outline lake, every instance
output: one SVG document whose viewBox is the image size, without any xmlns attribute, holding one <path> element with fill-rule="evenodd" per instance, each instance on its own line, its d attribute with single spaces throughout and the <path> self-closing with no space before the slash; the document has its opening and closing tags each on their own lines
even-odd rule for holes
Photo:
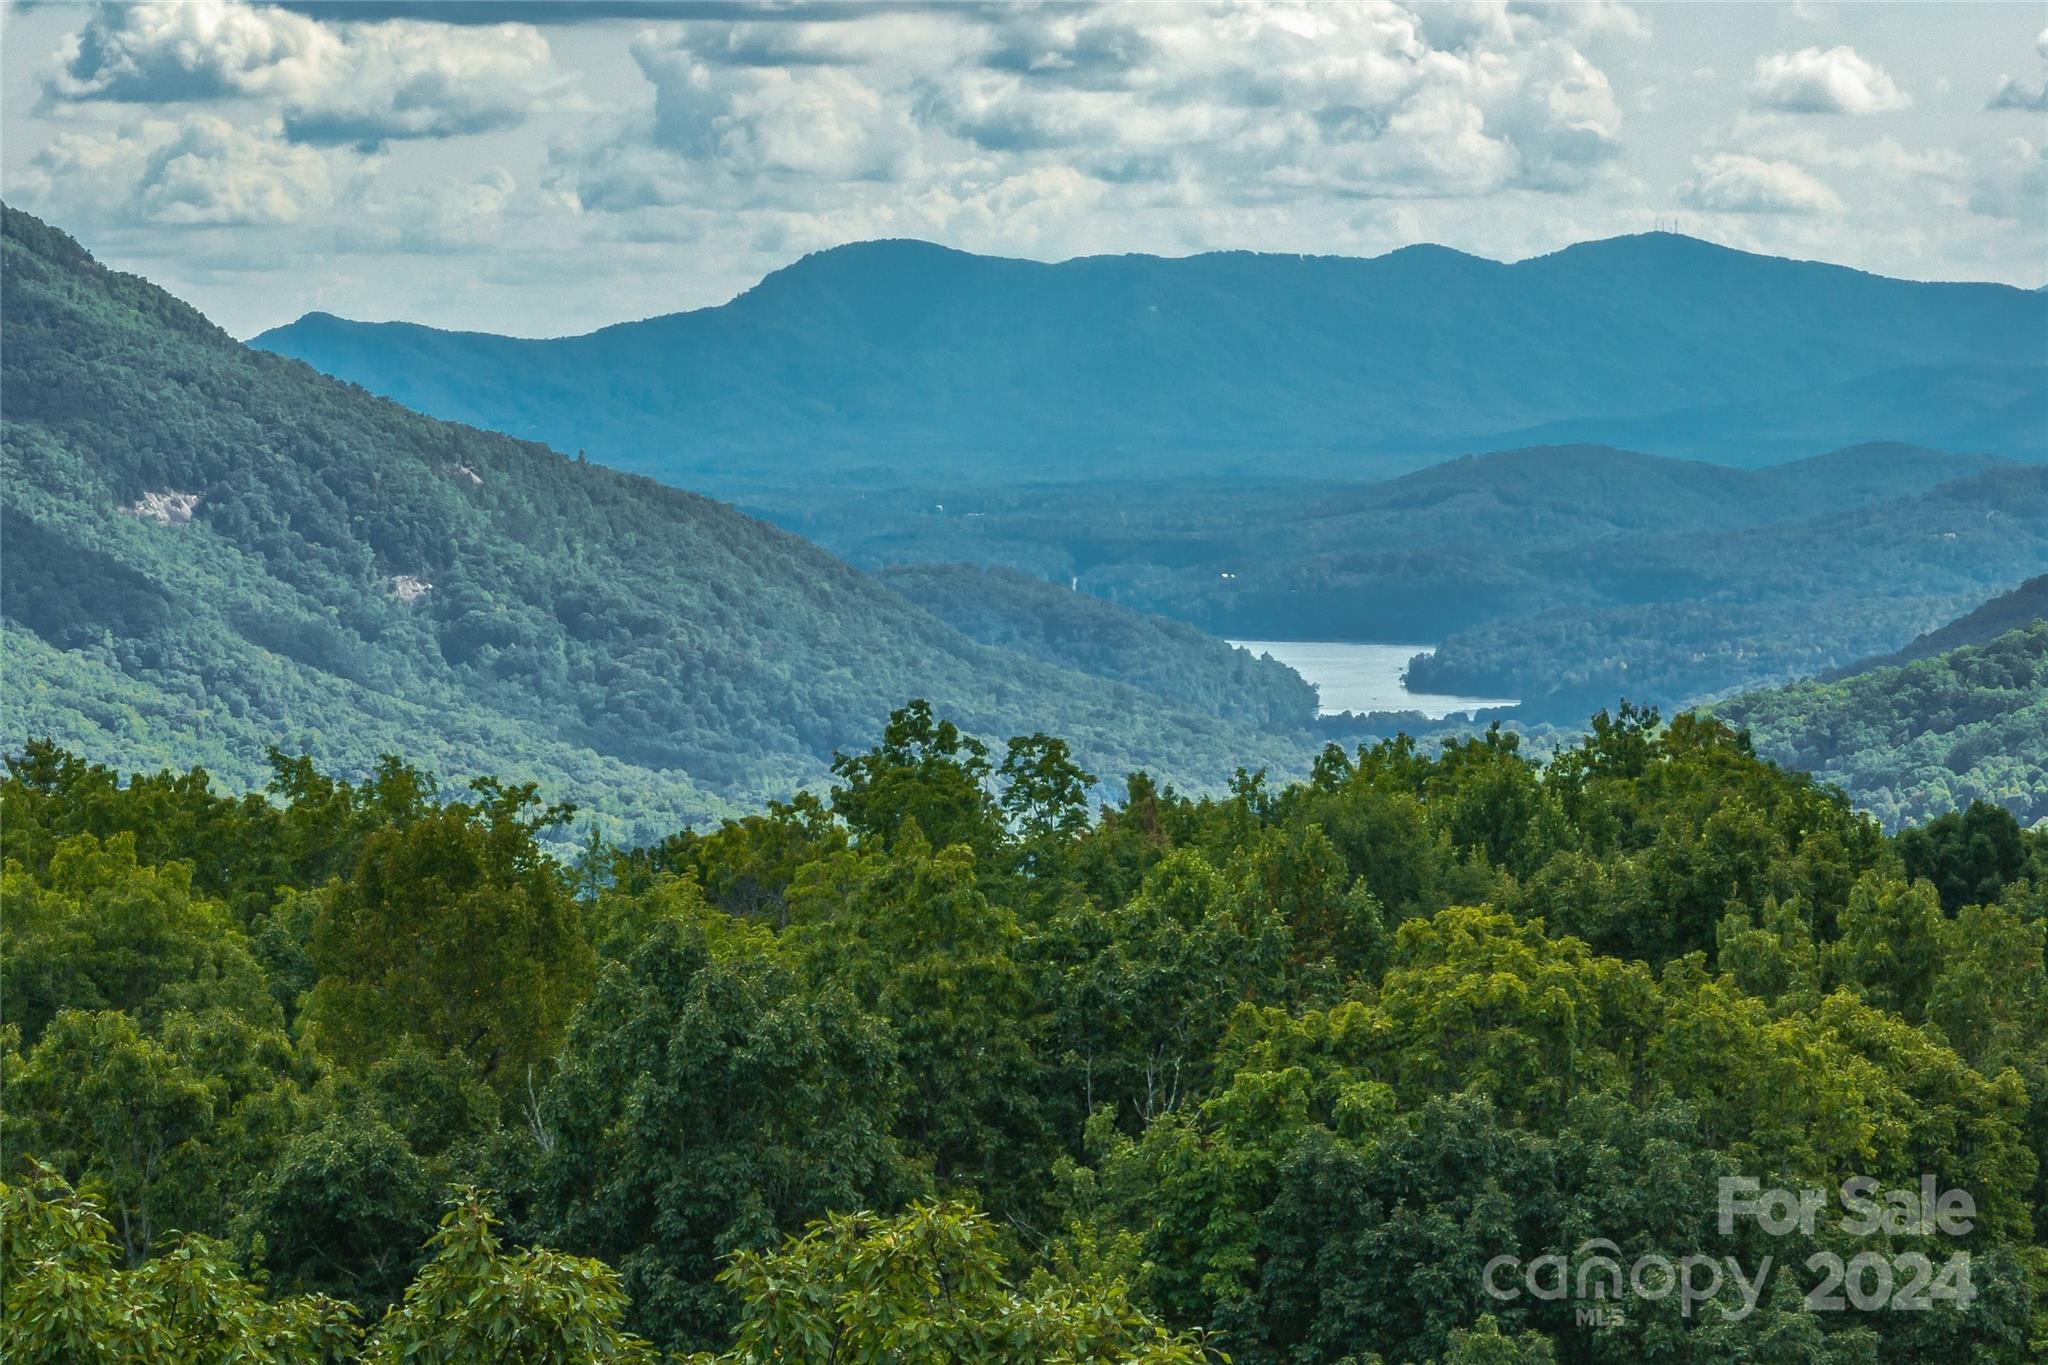
<svg viewBox="0 0 2048 1365">
<path fill-rule="evenodd" d="M 1230 642 L 1257 655 L 1269 654 L 1319 688 L 1321 713 L 1388 711 L 1415 711 L 1432 720 L 1463 714 L 1468 715 L 1481 708 L 1516 705 L 1515 700 L 1410 692 L 1405 683 L 1405 668 L 1414 655 L 1434 653 L 1434 646 L 1422 644 L 1236 640 Z"/>
</svg>

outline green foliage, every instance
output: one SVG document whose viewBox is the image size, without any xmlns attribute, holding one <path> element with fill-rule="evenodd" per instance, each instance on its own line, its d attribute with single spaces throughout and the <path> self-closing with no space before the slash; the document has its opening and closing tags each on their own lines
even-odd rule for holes
<svg viewBox="0 0 2048 1365">
<path fill-rule="evenodd" d="M 535 1248 L 507 1251 L 494 1230 L 495 1222 L 474 1192 L 462 1191 L 429 1242 L 430 1258 L 395 1306 L 369 1335 L 363 1354 L 364 1365 L 464 1365 L 483 1360 L 516 1362 L 520 1365 L 651 1365 L 657 1358 L 651 1346 L 620 1328 L 627 1301 L 615 1272 L 595 1261 Z"/>
<path fill-rule="evenodd" d="M 1300 784 L 1240 771 L 1226 796 L 1187 796 L 1140 773 L 1090 822 L 1087 774 L 1057 739 L 1015 738 L 1004 758 L 924 704 L 892 715 L 876 747 L 841 758 L 839 790 L 627 851 L 593 837 L 564 865 L 542 843 L 554 811 L 529 788 L 488 782 L 455 794 L 394 759 L 357 784 L 281 758 L 268 801 L 214 795 L 203 772 L 126 780 L 47 745 L 17 757 L 0 789 L 8 918 L 0 946 L 5 1150 L 51 1163 L 9 1190 L 7 1237 L 47 1243 L 8 1284 L 9 1329 L 33 1359 L 166 1359 L 175 1339 L 203 1358 L 639 1360 L 947 1360 L 1349 1362 L 1694 1360 L 2029 1361 L 2048 1343 L 2048 900 L 2037 837 L 1985 807 L 1891 837 L 1833 790 L 1767 763 L 1725 722 L 1625 705 L 1540 764 L 1508 734 L 1328 749 Z M 1624 1318 L 1587 1333 L 1572 1301 L 1488 1294 L 1487 1265 L 1612 1245 L 1620 1262 L 1650 1252 L 1776 1266 L 1750 1313 L 1631 1298 Z M 1968 1234 L 1853 1236 L 1829 1221 L 1780 1237 L 1714 1220 L 1721 1179 L 1830 1190 L 1853 1175 L 1912 1190 L 1925 1175 L 1975 1201 Z M 1808 1258 L 1866 1252 L 1969 1255 L 1974 1299 L 1916 1313 L 1806 1312 Z M 496 1188 L 501 1230 L 472 1194 L 433 1232 L 452 1190 Z"/>
<path fill-rule="evenodd" d="M 1000 833 L 998 807 L 985 786 L 991 769 L 986 744 L 960 731 L 950 720 L 935 720 L 929 703 L 920 699 L 893 715 L 877 747 L 864 754 L 835 756 L 832 772 L 843 783 L 833 789 L 833 808 L 857 838 L 886 848 L 911 824 L 941 848 L 959 843 L 983 852 L 994 847 Z"/>
<path fill-rule="evenodd" d="M 194 897 L 189 864 L 139 867 L 133 834 L 123 833 L 104 843 L 88 833 L 58 843 L 42 878 L 35 877 L 10 859 L 0 890 L 9 910 L 0 929 L 0 989 L 8 1003 L 8 1016 L 31 1044 L 39 1038 L 56 1010 L 63 1007 L 124 1011 L 152 1024 L 173 1010 L 218 1005 L 256 1024 L 282 1022 L 248 938 L 219 903 Z"/>
<path fill-rule="evenodd" d="M 1760 754 L 1841 784 L 1888 826 L 1930 822 L 1906 848 L 1915 873 L 1935 879 L 1950 910 L 1968 898 L 1995 894 L 1982 879 L 2018 877 L 2015 829 L 1983 806 L 1999 808 L 2028 827 L 2048 818 L 2048 621 L 2038 621 L 1993 639 L 1894 667 L 1873 669 L 1833 682 L 1805 682 L 1720 703 L 1715 712 L 1750 731 Z M 1952 815 L 1962 819 L 1938 824 L 1934 818 Z M 1973 865 L 1971 884 L 1958 880 Z"/>
<path fill-rule="evenodd" d="M 719 1276 L 742 1300 L 741 1319 L 734 1348 L 723 1355 L 693 1357 L 693 1365 L 975 1365 L 1027 1360 L 1052 1365 L 1199 1365 L 1213 1358 L 1196 1340 L 1164 1329 L 1130 1304 L 1120 1286 L 1070 1282 L 1044 1275 L 1023 1292 L 1008 1282 L 995 1231 L 983 1214 L 961 1204 L 921 1204 L 891 1219 L 847 1215 L 828 1219 L 771 1251 L 743 1253 Z"/>
<path fill-rule="evenodd" d="M 122 1268 L 109 1225 L 94 1203 L 45 1168 L 35 1167 L 21 1184 L 0 1183 L 0 1260 L 7 1268 L 0 1326 L 9 1359 L 27 1365 L 208 1365 L 221 1360 L 255 1365 L 319 1365 L 354 1361 L 358 1331 L 351 1306 L 316 1296 L 267 1300 L 221 1244 L 198 1236 L 183 1239 L 141 1268 Z"/>
<path fill-rule="evenodd" d="M 319 979 L 307 999 L 307 1028 L 325 1052 L 345 1063 L 363 1068 L 381 1059 L 408 1038 L 438 1054 L 459 1054 L 502 1091 L 525 1085 L 552 1054 L 571 1011 L 586 987 L 592 960 L 560 869 L 535 843 L 538 833 L 569 818 L 569 810 L 552 807 L 529 813 L 538 800 L 531 785 L 508 788 L 480 779 L 477 803 L 445 803 L 368 837 L 351 875 L 328 884 L 312 927 L 310 954 Z"/>
<path fill-rule="evenodd" d="M 1235 638 L 1436 642 L 1434 655 L 1411 662 L 1407 679 L 1417 691 L 1520 698 L 1522 719 L 1570 725 L 1619 694 L 1673 707 L 1819 674 L 1898 647 L 2039 571 L 2048 557 L 2048 471 L 1970 455 L 1886 443 L 1835 449 L 1818 440 L 1785 451 L 1787 463 L 1747 470 L 1590 445 L 1541 445 L 1446 461 L 1376 482 L 1323 482 L 1261 474 L 1102 485 L 877 488 L 870 470 L 857 497 L 817 483 L 766 492 L 750 480 L 748 506 L 865 568 L 941 560 L 1007 567 L 1041 581 L 1027 597 L 990 587 L 997 627 L 1031 639 L 1033 628 L 1005 624 L 1032 601 L 1036 617 L 1063 623 L 1080 613 L 1037 589 L 1073 581 L 1084 594 Z M 970 624 L 984 616 L 963 584 L 941 590 Z M 1146 665 L 1125 661 L 1122 675 L 1142 679 Z"/>
<path fill-rule="evenodd" d="M 837 985 L 811 987 L 770 932 L 709 911 L 687 882 L 676 906 L 650 925 L 625 961 L 608 965 L 570 1032 L 557 1071 L 539 1096 L 532 1221 L 549 1239 L 599 1253 L 618 1267 L 634 1302 L 632 1320 L 657 1340 L 697 1345 L 720 1341 L 730 1328 L 731 1304 L 713 1282 L 719 1258 L 735 1250 L 756 1250 L 834 1209 L 892 1206 L 925 1183 L 894 1137 L 904 1082 L 889 1029 Z"/>
</svg>

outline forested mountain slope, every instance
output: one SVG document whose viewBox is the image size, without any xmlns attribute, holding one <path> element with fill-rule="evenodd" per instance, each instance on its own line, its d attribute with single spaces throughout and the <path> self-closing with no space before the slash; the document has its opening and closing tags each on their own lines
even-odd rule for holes
<svg viewBox="0 0 2048 1365">
<path fill-rule="evenodd" d="M 1806 450 L 1907 433 L 1942 447 L 2048 457 L 2048 406 L 2016 396 L 2011 382 L 1896 382 L 1893 372 L 1984 374 L 2048 366 L 2048 296 L 1998 285 L 1905 282 L 1822 264 L 1753 255 L 1667 233 L 1592 242 L 1510 265 L 1424 245 L 1369 259 L 1220 253 L 1185 258 L 1097 257 L 1050 264 L 980 257 L 912 241 L 865 242 L 815 254 L 773 274 L 728 304 L 554 340 L 530 341 L 312 314 L 254 341 L 437 415 L 489 426 L 673 481 L 722 489 L 860 473 L 979 481 L 1386 472 L 1383 456 L 1499 448 L 1508 434 L 1543 426 L 1548 441 L 1599 439 L 1605 423 L 1675 413 L 1673 422 L 1629 427 L 1630 440 L 1660 451 L 1667 432 L 1687 452 L 1739 464 L 1779 458 L 1785 434 L 1744 420 L 1707 439 L 1691 410 L 1763 401 L 1865 380 L 1893 396 L 1882 428 L 1859 402 L 1794 403 L 1778 416 Z"/>
<path fill-rule="evenodd" d="M 1585 600 L 1507 616 L 1448 636 L 1436 653 L 1410 671 L 1416 687 L 1522 696 L 1557 717 L 1583 709 L 1587 699 L 1623 694 L 1666 704 L 1814 675 L 1895 646 L 2022 581 L 2048 560 L 2048 467 L 2008 466 L 1848 512 L 1739 530 L 1633 537 L 1530 554 L 1516 566 L 1540 579 L 1554 575 L 1583 585 Z"/>
<path fill-rule="evenodd" d="M 285 358 L 247 349 L 147 281 L 105 270 L 63 233 L 11 208 L 5 212 L 5 501 L 6 743 L 50 734 L 90 757 L 135 766 L 202 762 L 230 782 L 260 782 L 272 743 L 351 774 L 398 750 L 451 776 L 495 769 L 635 823 L 702 817 L 821 778 L 833 750 L 865 743 L 906 697 L 927 696 L 988 734 L 1064 729 L 1095 770 L 1115 776 L 1143 763 L 1195 784 L 1219 783 L 1239 762 L 1299 762 L 1299 745 L 1198 714 L 1163 714 L 1156 698 L 983 647 L 806 542 L 704 498 L 558 455 L 544 447 L 422 417 Z"/>
<path fill-rule="evenodd" d="M 1965 645 L 1984 645 L 2009 631 L 2048 619 L 2048 573 L 2028 580 L 2018 587 L 1987 602 L 1963 616 L 1921 636 L 1907 646 L 1891 654 L 1868 659 L 1838 671 L 1829 677 L 1842 677 L 1874 669 L 1892 667 L 1937 655 Z"/>
<path fill-rule="evenodd" d="M 1261 725 L 1296 729 L 1311 723 L 1317 712 L 1316 692 L 1294 670 L 1268 657 L 1259 657 L 1181 622 L 1135 611 L 1010 569 L 953 564 L 900 566 L 879 571 L 879 580 L 977 641 L 1082 672 L 1124 681 L 1182 706 Z"/>
<path fill-rule="evenodd" d="M 1426 639 L 1506 613 L 1596 598 L 1607 574 L 1566 554 L 1537 577 L 1530 556 L 1582 544 L 1604 552 L 1634 537 L 1720 533 L 1824 517 L 1927 492 L 1946 482 L 1999 468 L 2004 460 L 1873 442 L 1754 471 L 1595 446 L 1534 447 L 1462 457 L 1375 484 L 1273 479 L 1240 486 L 1217 480 L 942 491 L 935 486 L 763 494 L 745 505 L 862 566 L 945 561 L 1005 565 L 1045 578 L 1076 580 L 1083 591 L 1199 624 L 1220 634 L 1304 638 Z"/>
<path fill-rule="evenodd" d="M 2048 818 L 2048 620 L 2039 619 L 1989 640 L 1895 665 L 1866 668 L 1838 681 L 1812 681 L 1734 699 L 1715 708 L 1720 717 L 1749 729 L 1759 754 L 1843 785 L 1858 804 L 1891 825 L 1927 820 L 1981 801 L 2007 809 L 2026 826 Z"/>
<path fill-rule="evenodd" d="M 766 498 L 753 506 L 862 565 L 901 563 L 926 554 L 1077 582 L 1082 591 L 1238 638 L 1410 641 L 1445 645 L 1414 674 L 1416 686 L 1471 695 L 1523 696 L 1530 715 L 1565 723 L 1620 695 L 1666 706 L 1813 675 L 1898 646 L 2028 577 L 2048 561 L 2048 469 L 1880 442 L 1751 471 L 1592 446 L 1542 447 L 1461 458 L 1374 485 L 1300 483 L 1062 486 L 938 494 L 931 489 Z"/>
</svg>

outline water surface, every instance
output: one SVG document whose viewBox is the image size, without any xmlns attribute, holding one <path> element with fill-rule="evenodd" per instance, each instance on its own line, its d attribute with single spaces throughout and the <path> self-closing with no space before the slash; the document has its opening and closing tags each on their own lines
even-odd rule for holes
<svg viewBox="0 0 2048 1365">
<path fill-rule="evenodd" d="M 1481 708 L 1516 705 L 1516 700 L 1410 692 L 1404 674 L 1409 660 L 1419 654 L 1433 654 L 1435 645 L 1421 644 L 1235 640 L 1230 642 L 1258 654 L 1267 654 L 1294 669 L 1319 689 L 1321 713 L 1388 711 L 1416 711 L 1432 720 L 1471 714 Z"/>
</svg>

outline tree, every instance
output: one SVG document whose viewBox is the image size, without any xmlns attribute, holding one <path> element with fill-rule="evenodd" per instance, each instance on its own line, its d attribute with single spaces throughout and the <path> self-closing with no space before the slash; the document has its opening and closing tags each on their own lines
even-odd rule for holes
<svg viewBox="0 0 2048 1365">
<path fill-rule="evenodd" d="M 140 1269 L 122 1269 L 108 1224 L 92 1199 L 78 1194 L 49 1168 L 31 1165 L 29 1179 L 19 1184 L 0 1183 L 0 1263 L 6 1266 L 0 1328 L 8 1360 L 24 1365 L 70 1365 L 87 1361 L 118 1365 L 208 1365 L 221 1360 L 253 1365 L 321 1365 L 353 1361 L 358 1334 L 352 1306 L 315 1295 L 267 1301 L 219 1241 L 186 1237 Z"/>
<path fill-rule="evenodd" d="M 539 849 L 536 834 L 568 818 L 562 807 L 540 809 L 532 786 L 506 787 L 482 781 L 477 804 L 451 802 L 369 836 L 350 876 L 326 889 L 313 929 L 312 958 L 320 976 L 308 1002 L 308 1028 L 323 1050 L 348 1065 L 366 1068 L 412 1037 L 436 1053 L 462 1055 L 503 1094 L 523 1087 L 553 1053 L 570 1012 L 587 985 L 593 959 L 561 869 Z"/>
<path fill-rule="evenodd" d="M 1933 886 L 1924 881 L 1907 884 L 1868 874 L 1857 883 L 1839 917 L 1838 938 L 1824 953 L 1824 964 L 1833 982 L 1852 985 L 1869 1003 L 1894 1012 L 1915 1023 L 1922 1021 L 1939 966 L 1945 937 L 1942 911 Z"/>
<path fill-rule="evenodd" d="M 1022 1291 L 1008 1282 L 994 1229 L 984 1216 L 964 1204 L 920 1204 L 891 1219 L 867 1214 L 833 1216 L 771 1251 L 740 1253 L 719 1278 L 741 1298 L 741 1321 L 733 1350 L 690 1358 L 690 1365 L 996 1365 L 1026 1360 L 1052 1365 L 1200 1365 L 1211 1358 L 1196 1339 L 1169 1331 L 1129 1304 L 1121 1284 L 1074 1283 L 1044 1276 Z"/>
<path fill-rule="evenodd" d="M 380 1307 L 400 1295 L 417 1261 L 416 1249 L 433 1228 L 435 1195 L 424 1165 L 398 1132 L 372 1115 L 344 1111 L 295 1136 L 255 1190 L 251 1221 L 263 1231 L 268 1262 L 290 1285 Z"/>
<path fill-rule="evenodd" d="M 91 1180 L 112 1202 L 124 1263 L 138 1266 L 151 1252 L 167 1221 L 165 1203 L 176 1203 L 176 1191 L 200 1179 L 205 1159 L 200 1141 L 215 1118 L 214 1099 L 201 1076 L 157 1040 L 144 1036 L 132 1020 L 119 1012 L 60 1012 L 26 1057 L 6 1059 L 10 1150 L 41 1151 L 74 1181 Z"/>
<path fill-rule="evenodd" d="M 1060 915 L 1032 946 L 1048 960 L 1054 1020 L 1079 1119 L 1108 1104 L 1129 1124 L 1140 1126 L 1207 1093 L 1211 1059 L 1233 1011 L 1243 1002 L 1280 1000 L 1285 994 L 1292 945 L 1284 925 L 1270 909 L 1246 908 L 1227 880 L 1194 850 L 1172 853 L 1146 876 L 1143 890 L 1126 904 L 1106 910 L 1083 904 Z"/>
<path fill-rule="evenodd" d="M 863 755 L 835 755 L 831 771 L 842 781 L 832 791 L 833 808 L 858 838 L 885 848 L 891 846 L 907 824 L 914 823 L 935 849 L 961 844 L 985 854 L 1001 843 L 1001 815 L 986 786 L 990 771 L 987 747 L 948 721 L 935 719 L 929 703 L 920 698 L 892 714 L 879 744 Z"/>
<path fill-rule="evenodd" d="M 1965 904 L 1994 902 L 2006 885 L 2020 878 L 2026 857 L 2018 822 L 2009 811 L 1980 800 L 1972 802 L 1966 811 L 1949 811 L 1918 827 L 1901 831 L 1896 844 L 1908 877 L 1929 879 L 1935 885 L 1944 911 L 1952 915 Z"/>
<path fill-rule="evenodd" d="M 1070 840 L 1087 827 L 1087 791 L 1098 779 L 1075 764 L 1066 741 L 1040 734 L 1010 739 L 999 774 L 1005 783 L 1000 805 L 1023 840 L 1033 844 Z"/>
<path fill-rule="evenodd" d="M 104 842 L 88 833 L 58 841 L 42 879 L 10 860 L 0 886 L 8 910 L 0 927 L 0 993 L 8 1002 L 8 1016 L 32 1045 L 56 1012 L 65 1009 L 127 1011 L 147 1027 L 175 1008 L 226 1007 L 259 1024 L 279 1024 L 282 1018 L 244 933 L 221 904 L 193 894 L 191 865 L 138 866 L 135 834 L 123 832 Z"/>
<path fill-rule="evenodd" d="M 891 1207 L 923 1184 L 892 1135 L 904 1086 L 889 1029 L 840 986 L 810 984 L 765 928 L 726 919 L 698 901 L 694 914 L 654 925 L 624 963 L 609 965 L 571 1027 L 559 1069 L 540 1096 L 533 1222 L 550 1241 L 601 1254 L 618 1267 L 635 1301 L 632 1321 L 663 1344 L 702 1345 L 722 1340 L 730 1324 L 731 1301 L 712 1281 L 719 1256 L 762 1246 L 837 1207 Z"/>
<path fill-rule="evenodd" d="M 428 1245 L 431 1255 L 396 1307 L 374 1328 L 363 1351 L 363 1365 L 469 1365 L 482 1361 L 514 1362 L 518 1365 L 655 1365 L 655 1351 L 621 1327 L 628 1305 L 617 1274 L 601 1263 L 535 1247 L 507 1252 L 495 1233 L 496 1222 L 474 1191 L 461 1191 Z"/>
<path fill-rule="evenodd" d="M 819 990 L 848 990 L 861 1008 L 884 1018 L 895 1037 L 903 1087 L 897 1129 L 912 1153 L 930 1160 L 940 1183 L 970 1182 L 991 1204 L 1007 1212 L 1046 1179 L 1048 1133 L 1042 1100 L 1044 1074 L 1038 1048 L 1044 1013 L 1020 958 L 1023 934 L 1014 912 L 990 899 L 978 885 L 973 854 L 964 844 L 935 849 L 914 819 L 905 821 L 887 852 L 861 847 L 806 867 L 789 896 L 793 921 L 788 943 Z"/>
</svg>

